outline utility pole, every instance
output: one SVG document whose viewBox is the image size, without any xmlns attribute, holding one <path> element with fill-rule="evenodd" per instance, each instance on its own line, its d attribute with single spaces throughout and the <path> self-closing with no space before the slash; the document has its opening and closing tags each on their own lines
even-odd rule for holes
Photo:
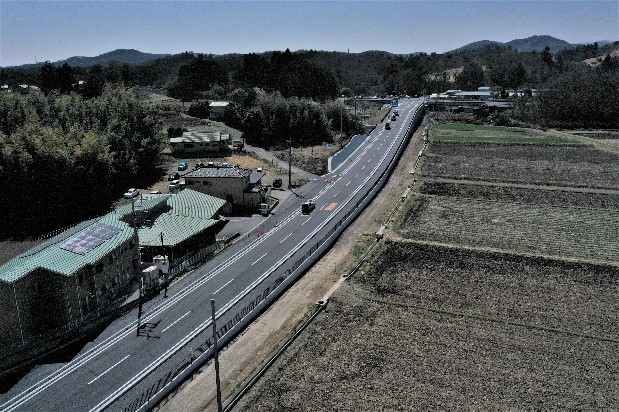
<svg viewBox="0 0 619 412">
<path fill-rule="evenodd" d="M 291 176 L 291 171 L 292 151 L 292 138 L 290 138 L 289 141 L 289 155 L 288 174 L 288 185 L 289 189 L 292 189 Z"/>
<path fill-rule="evenodd" d="M 142 311 L 142 305 L 143 281 L 143 277 L 141 277 L 140 280 L 139 290 L 138 305 L 138 315 L 137 324 L 136 335 L 139 336 Z"/>
<path fill-rule="evenodd" d="M 134 230 L 134 235 L 136 242 L 136 247 L 135 264 L 133 269 L 139 271 L 141 270 L 140 266 L 139 242 L 137 222 L 135 211 L 135 198 L 133 198 L 132 201 L 133 226 Z M 136 333 L 139 337 L 140 323 L 142 311 L 142 304 L 143 282 L 143 276 L 140 276 L 139 288 L 138 307 L 138 311 L 137 328 Z"/>
<path fill-rule="evenodd" d="M 222 412 L 221 392 L 219 370 L 218 348 L 217 341 L 216 314 L 215 305 L 215 300 L 211 298 L 212 320 L 213 329 L 214 351 L 215 365 L 216 381 L 217 403 L 218 408 L 218 412 Z"/>
<path fill-rule="evenodd" d="M 340 142 L 342 142 L 343 124 L 343 110 L 344 106 L 340 107 Z"/>
<path fill-rule="evenodd" d="M 168 282 L 168 275 L 167 270 L 164 276 L 164 298 L 167 298 Z M 160 232 L 160 236 L 162 249 L 162 255 L 164 258 L 164 263 L 166 260 L 166 256 L 164 250 L 163 232 Z M 169 270 L 169 263 L 167 266 Z"/>
</svg>

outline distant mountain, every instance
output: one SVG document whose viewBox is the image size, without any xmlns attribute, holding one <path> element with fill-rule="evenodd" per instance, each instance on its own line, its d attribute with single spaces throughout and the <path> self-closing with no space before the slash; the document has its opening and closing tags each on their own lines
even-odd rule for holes
<svg viewBox="0 0 619 412">
<path fill-rule="evenodd" d="M 552 54 L 574 46 L 566 41 L 546 35 L 536 35 L 523 39 L 518 39 L 505 43 L 508 45 L 521 52 L 540 51 L 544 50 L 545 47 L 549 47 Z"/>
<path fill-rule="evenodd" d="M 545 47 L 549 47 L 552 53 L 556 53 L 565 49 L 577 46 L 562 40 L 546 35 L 536 35 L 523 39 L 517 39 L 504 43 L 495 41 L 485 40 L 474 42 L 453 50 L 455 52 L 469 51 L 483 48 L 492 45 L 497 45 L 508 46 L 521 52 L 542 51 Z"/>
<path fill-rule="evenodd" d="M 119 49 L 93 57 L 77 56 L 71 57 L 65 60 L 61 60 L 51 63 L 56 66 L 60 66 L 66 62 L 70 67 L 90 67 L 98 64 L 103 65 L 109 64 L 110 62 L 114 61 L 131 65 L 137 65 L 164 57 L 170 56 L 170 54 L 157 54 L 145 53 L 132 49 Z M 36 64 L 29 64 L 20 66 L 16 66 L 16 68 L 34 68 L 42 66 L 45 63 L 41 62 Z"/>
<path fill-rule="evenodd" d="M 169 56 L 169 54 L 157 54 L 145 53 L 132 49 L 119 49 L 94 57 L 86 57 L 80 56 L 72 57 L 66 60 L 57 62 L 60 64 L 68 63 L 72 67 L 88 67 L 98 64 L 105 65 L 112 61 L 115 61 L 132 65 L 140 64 L 163 57 Z"/>
<path fill-rule="evenodd" d="M 495 41 L 486 40 L 482 40 L 480 41 L 474 42 L 453 50 L 455 52 L 460 52 L 480 49 L 491 45 L 505 45 L 505 43 L 503 43 Z"/>
</svg>

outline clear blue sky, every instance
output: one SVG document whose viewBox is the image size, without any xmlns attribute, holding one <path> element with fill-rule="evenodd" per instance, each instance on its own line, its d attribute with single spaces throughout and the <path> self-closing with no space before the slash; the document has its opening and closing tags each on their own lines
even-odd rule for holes
<svg viewBox="0 0 619 412">
<path fill-rule="evenodd" d="M 537 35 L 547 34 L 573 43 L 585 43 L 600 40 L 619 40 L 619 0 L 567 1 L 445 1 L 151 1 L 14 1 L 0 0 L 0 66 L 4 67 L 48 60 L 53 62 L 75 56 L 94 56 L 120 48 L 133 49 L 151 53 L 179 53 L 185 51 L 219 54 L 305 49 L 359 52 L 369 50 L 381 50 L 395 53 L 428 52 L 442 53 L 479 40 L 507 41 Z"/>
</svg>

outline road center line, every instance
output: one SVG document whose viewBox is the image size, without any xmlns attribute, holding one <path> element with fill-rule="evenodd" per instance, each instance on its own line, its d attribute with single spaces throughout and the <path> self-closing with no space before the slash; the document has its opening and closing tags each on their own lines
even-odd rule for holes
<svg viewBox="0 0 619 412">
<path fill-rule="evenodd" d="M 94 382 L 110 371 L 122 362 L 127 359 L 130 355 L 126 355 L 125 357 L 99 375 L 89 382 L 88 381 L 88 385 L 92 384 Z"/>
<path fill-rule="evenodd" d="M 311 220 L 311 217 L 309 217 L 300 225 L 303 225 L 309 221 L 310 218 Z"/>
<path fill-rule="evenodd" d="M 191 311 L 189 311 L 183 315 L 171 324 L 161 331 L 161 333 L 165 332 L 168 329 L 174 325 L 188 315 Z"/>
<path fill-rule="evenodd" d="M 235 279 L 230 279 L 228 282 L 215 291 L 213 294 L 216 294 L 224 288 L 234 280 Z M 265 254 L 266 256 L 266 253 Z M 264 258 L 264 255 L 263 256 Z"/>
<path fill-rule="evenodd" d="M 349 184 L 352 182 L 350 181 L 345 185 L 346 187 L 349 186 Z"/>
<path fill-rule="evenodd" d="M 280 241 L 279 243 L 282 243 L 289 238 L 292 234 L 292 233 L 290 234 Z"/>
<path fill-rule="evenodd" d="M 262 255 L 262 256 L 252 263 L 252 267 L 254 265 L 268 254 L 266 253 Z"/>
</svg>

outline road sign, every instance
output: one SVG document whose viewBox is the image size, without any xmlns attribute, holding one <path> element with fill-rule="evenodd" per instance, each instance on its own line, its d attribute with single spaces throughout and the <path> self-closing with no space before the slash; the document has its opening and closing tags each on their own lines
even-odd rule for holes
<svg viewBox="0 0 619 412">
<path fill-rule="evenodd" d="M 398 100 L 393 100 L 392 103 L 392 107 L 395 108 L 399 107 L 399 103 Z"/>
</svg>

